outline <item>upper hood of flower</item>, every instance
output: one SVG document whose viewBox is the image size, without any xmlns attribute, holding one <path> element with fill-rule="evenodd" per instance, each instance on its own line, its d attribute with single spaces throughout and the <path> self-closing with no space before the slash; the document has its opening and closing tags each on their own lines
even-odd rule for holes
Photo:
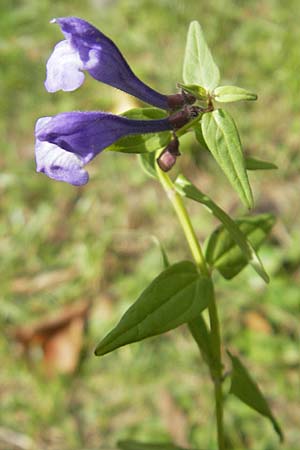
<svg viewBox="0 0 300 450">
<path fill-rule="evenodd" d="M 58 23 L 62 31 L 65 36 L 66 40 L 57 44 L 47 63 L 47 77 L 45 83 L 46 89 L 50 92 L 54 92 L 61 89 L 65 91 L 70 91 L 78 88 L 84 82 L 84 76 L 83 71 L 86 71 L 95 79 L 124 91 L 150 104 L 163 109 L 169 109 L 168 100 L 168 96 L 162 94 L 151 88 L 140 80 L 133 72 L 120 51 L 111 39 L 110 39 L 92 25 L 82 19 L 76 17 L 54 18 L 52 22 Z"/>
</svg>

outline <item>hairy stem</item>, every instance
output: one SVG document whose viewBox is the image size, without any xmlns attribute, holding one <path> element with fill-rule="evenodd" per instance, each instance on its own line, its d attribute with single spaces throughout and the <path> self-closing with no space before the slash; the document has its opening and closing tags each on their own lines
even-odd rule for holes
<svg viewBox="0 0 300 450">
<path fill-rule="evenodd" d="M 209 335 L 211 342 L 211 347 L 213 351 L 213 356 L 212 361 L 206 361 L 208 362 L 214 385 L 214 389 L 216 409 L 218 450 L 225 450 L 223 423 L 223 402 L 222 379 L 221 344 L 219 320 L 214 294 L 212 301 L 208 308 L 210 323 L 210 331 Z M 156 163 L 157 176 L 172 204 L 182 228 L 191 251 L 193 258 L 201 273 L 208 276 L 210 275 L 207 266 L 201 247 L 197 238 L 189 216 L 184 204 L 181 196 L 177 192 L 172 181 L 168 175 L 160 169 Z"/>
</svg>

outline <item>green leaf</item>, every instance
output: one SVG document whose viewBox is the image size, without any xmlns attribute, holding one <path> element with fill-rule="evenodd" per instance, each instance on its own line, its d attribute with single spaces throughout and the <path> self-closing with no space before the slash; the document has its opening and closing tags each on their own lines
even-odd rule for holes
<svg viewBox="0 0 300 450">
<path fill-rule="evenodd" d="M 211 112 L 205 113 L 202 118 L 201 123 L 203 135 L 206 143 L 213 156 L 244 203 L 249 208 L 253 208 L 253 198 L 248 178 L 241 144 L 237 128 L 231 116 L 225 111 L 220 108 Z"/>
<path fill-rule="evenodd" d="M 151 178 L 157 178 L 157 174 L 155 166 L 156 158 L 156 152 L 153 152 L 149 153 L 143 153 L 138 155 L 138 158 L 141 166 L 144 172 Z"/>
<path fill-rule="evenodd" d="M 212 286 L 210 278 L 200 274 L 194 264 L 188 261 L 184 261 L 171 266 L 154 279 L 151 283 L 142 293 L 137 300 L 127 311 L 113 330 L 101 341 L 96 350 L 96 355 L 103 355 L 112 351 L 115 349 L 130 343 L 142 340 L 148 337 L 158 335 L 175 328 L 197 317 L 208 305 L 212 296 Z"/>
<path fill-rule="evenodd" d="M 160 251 L 162 259 L 164 269 L 166 269 L 171 266 L 166 252 L 164 247 L 160 240 L 155 236 L 153 234 L 152 238 L 155 244 L 156 244 Z"/>
<path fill-rule="evenodd" d="M 202 86 L 209 91 L 211 91 L 218 85 L 220 78 L 219 70 L 213 59 L 213 58 L 205 40 L 201 26 L 196 20 L 190 23 L 188 32 L 183 67 L 183 79 L 185 84 Z"/>
<path fill-rule="evenodd" d="M 111 151 L 127 153 L 134 153 L 138 154 L 142 153 L 153 152 L 168 145 L 171 139 L 171 134 L 168 130 L 163 132 L 155 133 L 148 133 L 141 135 L 131 135 L 121 138 L 109 147 L 107 147 L 105 151 Z M 131 119 L 140 120 L 152 120 L 165 118 L 167 116 L 166 112 L 156 108 L 135 108 L 120 114 L 123 116 Z"/>
<path fill-rule="evenodd" d="M 203 358 L 210 368 L 214 366 L 214 353 L 212 348 L 212 344 L 209 332 L 206 324 L 201 314 L 197 318 L 189 322 L 188 325 L 190 331 L 194 339 L 198 346 Z"/>
<path fill-rule="evenodd" d="M 178 83 L 178 87 L 180 87 L 185 91 L 193 95 L 199 100 L 205 100 L 209 97 L 208 96 L 206 89 L 202 87 L 197 85 L 185 84 Z"/>
<path fill-rule="evenodd" d="M 177 446 L 172 443 L 159 443 L 153 442 L 149 443 L 132 440 L 121 440 L 123 441 L 118 441 L 117 446 L 122 450 L 189 450 L 182 447 Z"/>
<path fill-rule="evenodd" d="M 244 403 L 262 415 L 270 419 L 281 441 L 284 439 L 282 431 L 278 423 L 274 417 L 268 404 L 260 389 L 238 357 L 234 356 L 229 352 L 227 353 L 231 359 L 232 365 L 231 384 L 230 393 L 235 396 Z"/>
<path fill-rule="evenodd" d="M 265 282 L 269 282 L 269 278 L 254 248 L 248 240 L 244 233 L 240 229 L 238 225 L 228 216 L 226 212 L 222 209 L 206 195 L 204 194 L 189 181 L 184 176 L 180 175 L 175 182 L 175 186 L 180 193 L 185 196 L 206 206 L 223 224 L 223 228 L 227 233 L 226 237 L 231 244 L 233 241 L 246 263 L 250 263 L 256 272 L 262 277 Z M 215 263 L 211 264 L 210 254 L 207 253 L 207 260 L 211 265 L 212 267 L 216 267 L 220 270 L 218 266 L 215 265 Z M 228 244 L 225 240 L 224 245 Z"/>
<path fill-rule="evenodd" d="M 274 164 L 270 162 L 260 160 L 248 157 L 246 158 L 245 159 L 246 169 L 249 170 L 269 170 L 278 169 L 278 167 Z"/>
<path fill-rule="evenodd" d="M 224 278 L 230 279 L 237 275 L 248 263 L 248 260 L 227 228 L 220 226 L 211 235 L 207 243 L 205 253 L 207 262 L 221 273 Z M 236 224 L 241 232 L 247 239 L 255 250 L 257 251 L 268 235 L 275 222 L 275 218 L 269 214 L 262 214 L 252 217 L 244 217 L 235 221 Z"/>
<path fill-rule="evenodd" d="M 252 101 L 257 100 L 257 95 L 237 86 L 218 86 L 214 91 L 214 98 L 219 102 L 227 103 L 228 102 L 234 102 L 246 100 L 248 101 Z"/>
<path fill-rule="evenodd" d="M 195 124 L 193 128 L 195 133 L 196 138 L 202 149 L 209 151 L 209 149 L 205 141 L 203 136 L 201 124 L 197 123 L 198 124 Z"/>
</svg>

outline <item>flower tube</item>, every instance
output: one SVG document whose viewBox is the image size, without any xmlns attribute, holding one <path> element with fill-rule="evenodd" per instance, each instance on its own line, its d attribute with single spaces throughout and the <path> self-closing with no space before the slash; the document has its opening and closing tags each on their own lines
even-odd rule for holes
<svg viewBox="0 0 300 450">
<path fill-rule="evenodd" d="M 59 181 L 63 181 L 75 185 L 82 185 L 87 183 L 89 178 L 88 173 L 82 168 L 104 149 L 120 138 L 129 135 L 149 133 L 171 130 L 173 126 L 169 119 L 151 120 L 134 120 L 101 112 L 71 112 L 69 113 L 62 113 L 52 117 L 45 117 L 38 120 L 35 129 L 36 142 L 35 151 L 37 171 L 45 173 L 49 177 Z"/>
</svg>

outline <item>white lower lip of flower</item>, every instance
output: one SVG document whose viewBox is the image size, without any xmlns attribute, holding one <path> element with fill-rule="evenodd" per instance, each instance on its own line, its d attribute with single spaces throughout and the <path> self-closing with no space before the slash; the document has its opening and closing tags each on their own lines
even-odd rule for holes
<svg viewBox="0 0 300 450">
<path fill-rule="evenodd" d="M 47 176 L 58 181 L 63 181 L 75 185 L 82 185 L 87 183 L 89 178 L 88 173 L 83 169 L 84 164 L 81 158 L 76 154 L 69 152 L 54 144 L 44 141 L 39 141 L 37 138 L 35 147 L 36 169 L 39 172 L 45 173 Z M 51 117 L 45 117 L 38 120 L 36 126 L 36 132 L 42 129 L 51 119 Z"/>
<path fill-rule="evenodd" d="M 47 63 L 47 75 L 45 83 L 45 86 L 48 92 L 55 92 L 59 90 L 68 91 L 72 91 L 80 87 L 84 81 L 85 74 L 81 71 L 85 69 L 84 65 L 80 58 L 78 53 L 67 40 L 63 40 L 56 45 Z M 94 66 L 94 57 L 91 62 Z"/>
</svg>

